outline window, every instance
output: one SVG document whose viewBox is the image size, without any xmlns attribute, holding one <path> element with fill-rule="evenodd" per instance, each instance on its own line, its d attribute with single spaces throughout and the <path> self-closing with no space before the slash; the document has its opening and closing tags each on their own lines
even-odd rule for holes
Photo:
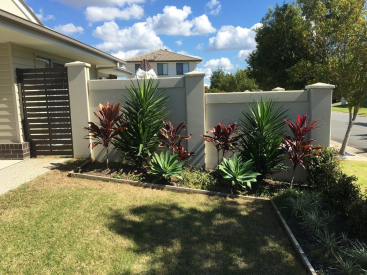
<svg viewBox="0 0 367 275">
<path fill-rule="evenodd" d="M 140 65 L 141 64 L 135 64 L 135 72 L 139 69 Z"/>
<path fill-rule="evenodd" d="M 36 59 L 36 67 L 39 68 L 51 68 L 51 60 L 49 59 L 37 56 Z"/>
<path fill-rule="evenodd" d="M 168 64 L 166 63 L 160 63 L 156 64 L 158 65 L 158 75 L 168 75 Z"/>
<path fill-rule="evenodd" d="M 188 72 L 189 72 L 189 64 L 187 63 L 176 63 L 176 74 L 179 75 L 183 75 Z"/>
</svg>

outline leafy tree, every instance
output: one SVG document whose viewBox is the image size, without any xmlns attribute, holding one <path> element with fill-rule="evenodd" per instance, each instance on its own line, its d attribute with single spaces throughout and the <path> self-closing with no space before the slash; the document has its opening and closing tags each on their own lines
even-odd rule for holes
<svg viewBox="0 0 367 275">
<path fill-rule="evenodd" d="M 222 68 L 214 71 L 211 77 L 211 89 L 214 90 L 227 92 L 242 91 L 248 90 L 252 91 L 258 88 L 255 80 L 249 76 L 249 69 L 240 69 L 233 73 L 226 73 Z"/>
<path fill-rule="evenodd" d="M 255 39 L 257 43 L 256 50 L 252 52 L 247 60 L 250 68 L 251 75 L 263 90 L 270 90 L 276 87 L 282 87 L 286 89 L 303 89 L 306 84 L 310 84 L 308 78 L 298 79 L 290 78 L 290 69 L 301 60 L 308 58 L 307 44 L 303 37 L 304 31 L 310 28 L 310 24 L 302 18 L 301 11 L 297 6 L 286 3 L 281 6 L 276 5 L 275 9 L 269 8 L 269 10 L 261 22 L 263 26 L 257 29 Z"/>
<path fill-rule="evenodd" d="M 348 126 L 342 146 L 340 150 L 340 154 L 344 155 L 352 127 L 356 119 L 360 107 L 366 96 L 367 86 L 367 0 L 298 0 L 306 21 L 310 23 L 312 27 L 304 32 L 305 41 L 308 46 L 309 58 L 301 60 L 293 69 L 294 75 L 300 79 L 304 79 L 311 75 L 318 81 L 331 83 L 336 85 L 336 92 L 348 101 L 349 115 L 349 121 Z"/>
</svg>

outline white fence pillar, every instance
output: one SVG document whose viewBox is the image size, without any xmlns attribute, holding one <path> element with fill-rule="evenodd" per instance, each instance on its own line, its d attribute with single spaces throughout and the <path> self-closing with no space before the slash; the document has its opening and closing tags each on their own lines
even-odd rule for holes
<svg viewBox="0 0 367 275">
<path fill-rule="evenodd" d="M 193 135 L 188 141 L 188 147 L 187 151 L 192 152 L 190 151 L 195 151 L 195 156 L 189 159 L 190 164 L 197 166 L 205 167 L 205 148 L 204 139 L 198 135 L 205 134 L 205 109 L 204 86 L 204 81 L 205 73 L 196 71 L 193 71 L 185 74 L 186 101 L 187 115 L 187 133 Z"/>
<path fill-rule="evenodd" d="M 331 118 L 332 96 L 332 92 L 336 85 L 327 84 L 323 83 L 316 83 L 305 87 L 309 92 L 309 117 L 310 121 L 315 120 L 319 120 L 318 125 L 321 126 L 319 129 L 311 130 L 310 135 L 310 139 L 316 139 L 315 144 L 319 144 L 323 146 L 329 146 L 331 137 Z"/>
<path fill-rule="evenodd" d="M 69 93 L 70 101 L 71 123 L 72 129 L 73 149 L 75 158 L 91 158 L 91 147 L 89 149 L 90 139 L 85 139 L 85 136 L 89 133 L 83 128 L 88 126 L 88 122 L 90 121 L 89 110 L 89 92 L 88 88 L 89 76 L 89 69 L 91 66 L 90 64 L 82 62 L 74 62 L 65 64 L 68 69 Z"/>
</svg>

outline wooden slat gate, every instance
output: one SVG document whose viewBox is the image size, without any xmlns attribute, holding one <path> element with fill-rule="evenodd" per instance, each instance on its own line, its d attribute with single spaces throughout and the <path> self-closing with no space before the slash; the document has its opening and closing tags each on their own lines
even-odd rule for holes
<svg viewBox="0 0 367 275">
<path fill-rule="evenodd" d="M 26 141 L 30 142 L 31 148 L 31 156 L 36 157 L 40 155 L 73 155 L 71 121 L 67 72 L 67 68 L 43 68 L 39 69 L 16 69 L 17 77 L 20 84 L 21 96 L 21 103 L 23 110 L 23 127 Z"/>
</svg>

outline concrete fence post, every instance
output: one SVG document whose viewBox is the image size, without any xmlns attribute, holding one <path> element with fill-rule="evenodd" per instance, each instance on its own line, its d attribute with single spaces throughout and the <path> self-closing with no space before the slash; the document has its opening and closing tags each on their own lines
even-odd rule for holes
<svg viewBox="0 0 367 275">
<path fill-rule="evenodd" d="M 190 164 L 197 166 L 205 167 L 205 146 L 203 138 L 199 136 L 205 133 L 205 108 L 204 85 L 204 81 L 205 73 L 196 71 L 193 71 L 185 74 L 186 103 L 187 119 L 187 133 L 193 136 L 188 140 L 188 147 L 187 151 L 191 152 L 194 151 L 196 155 L 192 158 L 190 158 Z"/>
<path fill-rule="evenodd" d="M 89 103 L 89 91 L 88 87 L 89 83 L 89 69 L 92 65 L 79 61 L 65 64 L 68 69 L 69 92 L 70 104 L 71 120 L 72 132 L 73 146 L 74 158 L 90 158 L 91 156 L 90 140 L 84 138 L 88 134 L 84 127 L 87 127 L 90 120 Z"/>
<path fill-rule="evenodd" d="M 332 92 L 336 85 L 327 84 L 323 83 L 316 83 L 305 87 L 309 94 L 309 117 L 310 121 L 315 120 L 319 120 L 318 125 L 322 127 L 318 128 L 320 129 L 312 130 L 309 138 L 316 139 L 315 144 L 319 144 L 323 146 L 329 146 L 331 137 L 331 116 L 332 96 Z"/>
</svg>

